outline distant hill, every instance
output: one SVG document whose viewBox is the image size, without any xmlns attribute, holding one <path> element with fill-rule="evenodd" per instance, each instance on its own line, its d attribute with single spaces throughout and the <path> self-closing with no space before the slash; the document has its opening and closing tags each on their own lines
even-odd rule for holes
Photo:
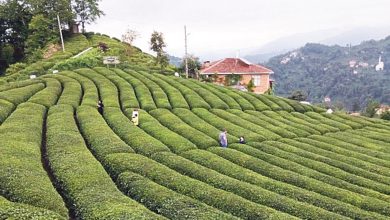
<svg viewBox="0 0 390 220">
<path fill-rule="evenodd" d="M 320 44 L 307 44 L 303 47 L 272 58 L 265 64 L 275 72 L 276 86 L 276 93 L 283 96 L 287 96 L 296 90 L 302 90 L 306 92 L 310 101 L 317 102 L 321 102 L 326 96 L 330 97 L 332 101 L 338 101 L 343 103 L 350 109 L 355 105 L 363 106 L 370 99 L 375 99 L 383 103 L 390 104 L 390 37 L 378 41 L 372 40 L 364 42 L 356 46 L 345 47 L 339 46 L 328 46 Z M 376 71 L 375 67 L 381 55 L 384 65 L 384 71 Z"/>
<path fill-rule="evenodd" d="M 182 60 L 181 58 L 169 55 L 169 60 L 170 64 L 175 66 L 178 67 L 179 67 L 182 61 Z"/>
</svg>

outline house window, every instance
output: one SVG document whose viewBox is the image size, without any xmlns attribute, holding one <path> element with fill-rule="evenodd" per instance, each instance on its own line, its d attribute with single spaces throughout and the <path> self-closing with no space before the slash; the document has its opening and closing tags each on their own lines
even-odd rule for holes
<svg viewBox="0 0 390 220">
<path fill-rule="evenodd" d="M 252 77 L 254 85 L 255 86 L 260 86 L 261 80 L 261 76 L 259 75 L 256 75 L 252 76 Z"/>
</svg>

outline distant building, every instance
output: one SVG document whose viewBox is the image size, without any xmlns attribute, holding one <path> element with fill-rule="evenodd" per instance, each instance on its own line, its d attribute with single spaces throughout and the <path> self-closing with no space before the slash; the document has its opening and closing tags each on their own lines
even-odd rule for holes
<svg viewBox="0 0 390 220">
<path fill-rule="evenodd" d="M 349 66 L 350 68 L 354 68 L 357 62 L 358 61 L 352 60 L 349 61 Z"/>
<path fill-rule="evenodd" d="M 205 75 L 209 77 L 212 77 L 216 75 L 216 79 L 215 83 L 217 84 L 224 85 L 225 77 L 229 75 L 240 75 L 241 79 L 236 86 L 238 88 L 245 88 L 251 80 L 253 80 L 254 86 L 254 93 L 262 94 L 272 87 L 273 80 L 270 79 L 270 74 L 274 73 L 273 71 L 267 68 L 260 65 L 253 64 L 241 58 L 226 58 L 221 60 L 213 62 L 205 61 L 200 71 L 200 75 Z"/>
<path fill-rule="evenodd" d="M 380 55 L 378 63 L 375 67 L 376 71 L 383 71 L 384 69 L 384 63 L 381 59 L 381 57 Z"/>
<path fill-rule="evenodd" d="M 375 110 L 375 111 L 377 115 L 381 115 L 386 112 L 390 111 L 390 106 L 386 105 L 380 105 L 380 107 L 376 109 Z"/>
</svg>

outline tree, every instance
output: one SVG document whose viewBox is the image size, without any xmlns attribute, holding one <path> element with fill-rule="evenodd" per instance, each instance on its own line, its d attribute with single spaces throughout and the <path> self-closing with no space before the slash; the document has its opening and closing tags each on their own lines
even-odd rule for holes
<svg viewBox="0 0 390 220">
<path fill-rule="evenodd" d="M 42 14 L 38 14 L 33 17 L 29 25 L 29 35 L 27 39 L 26 46 L 27 52 L 30 56 L 36 50 L 43 48 L 47 43 L 52 42 L 58 42 L 59 38 L 57 32 L 53 26 L 52 22 Z"/>
<path fill-rule="evenodd" d="M 97 3 L 101 0 L 72 0 L 74 1 L 72 5 L 73 7 L 74 13 L 77 17 L 82 26 L 82 31 L 84 34 L 85 30 L 85 23 L 89 24 L 94 21 L 105 13 L 99 9 L 99 3 Z"/>
<path fill-rule="evenodd" d="M 376 111 L 376 109 L 380 107 L 380 103 L 378 101 L 374 100 L 370 100 L 367 104 L 367 105 L 363 112 L 363 115 L 367 117 L 373 117 L 375 115 Z"/>
<path fill-rule="evenodd" d="M 305 101 L 307 99 L 307 95 L 302 91 L 298 90 L 296 91 L 294 91 L 288 98 L 293 100 L 300 101 Z"/>
<path fill-rule="evenodd" d="M 133 41 L 137 38 L 138 38 L 139 35 L 137 31 L 129 29 L 127 29 L 125 33 L 125 34 L 122 35 L 122 41 L 127 44 L 132 45 Z"/>
<path fill-rule="evenodd" d="M 156 63 L 160 64 L 161 68 L 162 69 L 169 65 L 169 59 L 167 54 L 164 50 L 164 49 L 166 46 L 165 42 L 164 41 L 163 34 L 160 32 L 154 31 L 151 36 L 150 45 L 151 45 L 150 49 L 155 52 L 157 53 L 156 62 Z"/>
<path fill-rule="evenodd" d="M 246 87 L 249 92 L 253 92 L 255 87 L 253 80 L 252 78 L 247 85 L 246 86 Z"/>
<path fill-rule="evenodd" d="M 188 70 L 189 76 L 192 76 L 192 78 L 198 78 L 197 74 L 201 67 L 201 62 L 200 64 L 199 58 L 191 54 L 192 55 L 188 55 L 187 58 Z M 180 64 L 179 71 L 184 73 L 185 71 L 185 56 L 182 60 L 182 61 Z"/>
<path fill-rule="evenodd" d="M 390 111 L 388 111 L 384 112 L 381 116 L 381 119 L 390 121 Z"/>
</svg>

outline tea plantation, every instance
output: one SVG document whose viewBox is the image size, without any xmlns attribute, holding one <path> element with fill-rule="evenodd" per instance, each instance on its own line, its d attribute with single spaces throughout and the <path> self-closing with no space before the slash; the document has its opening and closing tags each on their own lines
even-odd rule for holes
<svg viewBox="0 0 390 220">
<path fill-rule="evenodd" d="M 360 219 L 390 219 L 390 122 L 341 114 L 327 114 L 321 109 L 274 96 L 256 95 L 196 81 L 172 77 L 131 68 L 118 69 L 114 68 L 96 67 L 43 75 L 33 80 L 24 80 L 0 86 L 0 219 Z M 225 149 L 218 146 L 218 135 L 225 127 L 228 132 L 229 147 Z M 134 108 L 140 108 L 140 126 L 133 125 L 130 120 Z M 98 100 L 102 100 L 105 106 L 103 115 L 99 114 L 96 107 Z M 237 143 L 240 136 L 245 136 L 246 144 Z"/>
</svg>

